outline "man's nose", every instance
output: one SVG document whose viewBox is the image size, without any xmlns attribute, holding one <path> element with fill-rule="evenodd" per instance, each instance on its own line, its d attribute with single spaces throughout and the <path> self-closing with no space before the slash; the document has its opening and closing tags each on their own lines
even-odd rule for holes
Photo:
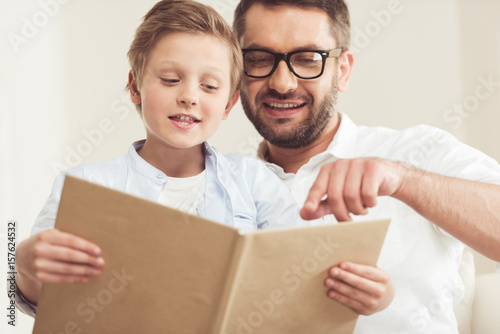
<svg viewBox="0 0 500 334">
<path fill-rule="evenodd" d="M 297 79 L 293 73 L 291 72 L 284 60 L 279 62 L 278 66 L 275 71 L 271 76 L 268 83 L 269 87 L 279 93 L 284 94 L 288 92 L 297 88 Z"/>
</svg>

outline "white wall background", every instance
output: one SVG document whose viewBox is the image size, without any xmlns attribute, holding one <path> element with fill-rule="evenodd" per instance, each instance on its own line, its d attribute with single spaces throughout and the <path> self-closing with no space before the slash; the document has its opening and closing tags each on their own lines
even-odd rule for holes
<svg viewBox="0 0 500 334">
<path fill-rule="evenodd" d="M 31 226 L 49 193 L 56 170 L 61 167 L 113 158 L 124 153 L 132 141 L 142 138 L 144 133 L 140 119 L 124 92 L 128 70 L 126 54 L 134 32 L 142 17 L 156 1 L 79 0 L 0 0 L 0 225 L 0 258 L 7 259 L 6 230 L 8 219 L 18 221 L 17 240 L 28 238 Z M 370 1 L 350 0 L 355 56 L 355 65 L 349 90 L 340 96 L 340 109 L 360 124 L 385 126 L 399 129 L 419 123 L 434 125 L 449 131 L 466 142 L 500 161 L 500 0 L 374 0 Z M 250 155 L 260 140 L 238 104 L 211 142 L 224 152 L 239 151 Z M 5 328 L 8 333 L 31 333 L 31 318 L 18 315 L 16 328 L 7 325 L 3 314 L 0 328 Z M 204 0 L 214 7 L 230 22 L 237 0 Z M 491 263 L 485 262 L 482 270 L 491 271 Z M 3 282 L 7 269 L 2 269 L 0 276 Z M 2 297 L 1 305 L 7 305 L 7 299 Z M 495 83 L 486 87 L 488 81 Z"/>
</svg>

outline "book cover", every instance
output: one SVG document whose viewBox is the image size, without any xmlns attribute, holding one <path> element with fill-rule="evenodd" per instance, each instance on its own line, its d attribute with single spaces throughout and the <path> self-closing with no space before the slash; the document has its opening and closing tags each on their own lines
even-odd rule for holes
<svg viewBox="0 0 500 334">
<path fill-rule="evenodd" d="M 327 288 L 323 284 L 328 268 L 344 260 L 375 265 L 389 224 L 388 220 L 257 231 L 240 233 L 236 229 L 127 194 L 69 176 L 67 175 L 56 220 L 56 228 L 81 236 L 99 245 L 106 263 L 101 276 L 93 277 L 87 284 L 43 284 L 34 329 L 34 334 L 85 333 L 197 333 L 201 334 L 322 333 L 352 333 L 358 316 L 350 309 L 326 297 Z"/>
</svg>

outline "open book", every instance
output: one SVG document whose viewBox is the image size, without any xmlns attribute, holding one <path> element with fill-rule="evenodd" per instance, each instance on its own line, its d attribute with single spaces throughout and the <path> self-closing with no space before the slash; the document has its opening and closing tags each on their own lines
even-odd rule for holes
<svg viewBox="0 0 500 334">
<path fill-rule="evenodd" d="M 81 236 L 100 245 L 106 262 L 101 276 L 91 278 L 87 284 L 43 284 L 34 329 L 36 334 L 83 333 L 104 334 L 121 333 L 258 334 L 303 333 L 352 333 L 357 319 L 356 312 L 326 297 L 327 288 L 323 284 L 329 268 L 343 260 L 375 265 L 389 224 L 389 220 L 338 224 L 240 233 L 236 229 L 72 177 L 66 176 L 56 221 L 56 228 Z"/>
</svg>

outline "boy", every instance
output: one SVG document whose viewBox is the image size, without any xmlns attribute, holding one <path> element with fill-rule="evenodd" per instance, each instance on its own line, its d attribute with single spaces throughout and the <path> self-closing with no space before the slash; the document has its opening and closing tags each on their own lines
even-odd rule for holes
<svg viewBox="0 0 500 334">
<path fill-rule="evenodd" d="M 229 27 L 213 9 L 192 1 L 182 0 L 171 0 L 158 2 L 145 17 L 137 32 L 128 54 L 131 67 L 128 83 L 132 101 L 136 106 L 144 122 L 147 135 L 146 140 L 135 142 L 126 155 L 107 162 L 84 165 L 64 172 L 57 177 L 51 194 L 34 225 L 32 237 L 19 245 L 17 253 L 18 272 L 17 283 L 24 302 L 19 302 L 20 307 L 29 314 L 34 315 L 42 282 L 59 283 L 88 282 L 90 276 L 98 276 L 104 263 L 98 246 L 76 236 L 58 231 L 53 228 L 65 173 L 118 190 L 192 213 L 243 230 L 278 227 L 280 223 L 290 226 L 303 224 L 299 217 L 299 210 L 286 187 L 261 162 L 239 155 L 223 156 L 205 141 L 215 132 L 221 120 L 226 119 L 239 96 L 238 87 L 242 72 L 241 50 Z"/>
</svg>

